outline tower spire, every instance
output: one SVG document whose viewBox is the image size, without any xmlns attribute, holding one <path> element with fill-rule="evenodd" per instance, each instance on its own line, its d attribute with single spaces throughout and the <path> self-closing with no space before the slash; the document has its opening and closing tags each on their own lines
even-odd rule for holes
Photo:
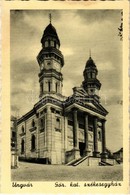
<svg viewBox="0 0 130 195">
<path fill-rule="evenodd" d="M 51 12 L 50 14 L 49 12 L 49 17 L 50 23 L 51 25 L 52 17 Z"/>
</svg>

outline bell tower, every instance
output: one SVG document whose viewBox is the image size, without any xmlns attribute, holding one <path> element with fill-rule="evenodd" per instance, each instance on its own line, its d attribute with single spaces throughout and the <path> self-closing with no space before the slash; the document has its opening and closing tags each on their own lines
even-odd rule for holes
<svg viewBox="0 0 130 195">
<path fill-rule="evenodd" d="M 84 81 L 82 83 L 83 87 L 90 97 L 91 96 L 95 96 L 99 99 L 98 93 L 101 87 L 101 83 L 100 82 L 97 78 L 98 72 L 97 68 L 92 58 L 91 59 L 91 55 L 86 63 L 86 65 L 83 73 L 84 79 Z"/>
<path fill-rule="evenodd" d="M 42 48 L 37 57 L 37 59 L 40 69 L 39 77 L 40 89 L 40 93 L 39 97 L 41 98 L 45 95 L 48 94 L 53 95 L 51 94 L 62 95 L 62 85 L 63 77 L 61 71 L 62 68 L 64 64 L 64 59 L 62 54 L 60 50 L 59 51 L 60 45 L 60 41 L 55 28 L 54 27 L 51 23 L 51 13 L 50 15 L 50 23 L 45 29 L 43 33 L 43 35 L 41 39 Z"/>
</svg>

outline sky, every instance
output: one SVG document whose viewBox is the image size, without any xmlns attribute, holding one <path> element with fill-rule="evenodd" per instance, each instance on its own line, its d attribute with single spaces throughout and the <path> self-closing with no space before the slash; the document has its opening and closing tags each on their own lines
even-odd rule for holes
<svg viewBox="0 0 130 195">
<path fill-rule="evenodd" d="M 65 64 L 62 70 L 64 80 L 63 81 L 63 95 L 67 96 L 72 95 L 72 88 L 75 86 L 80 86 L 83 80 L 83 72 L 86 62 L 88 59 L 91 51 L 91 56 L 97 66 L 98 72 L 98 78 L 102 84 L 101 90 L 100 91 L 101 103 L 109 113 L 107 117 L 106 128 L 106 140 L 107 148 L 115 152 L 123 146 L 123 130 L 122 95 L 122 46 L 123 42 L 118 35 L 118 28 L 121 22 L 121 10 L 115 10 L 12 10 L 10 14 L 11 23 L 10 28 L 10 40 L 11 48 L 10 52 L 11 70 L 11 114 L 15 116 L 21 116 L 33 108 L 33 106 L 39 99 L 39 88 L 38 74 L 40 70 L 36 58 L 41 49 L 41 45 L 40 41 L 44 30 L 49 23 L 49 14 L 51 11 L 52 17 L 52 25 L 56 28 L 61 44 L 60 50 L 64 56 Z"/>
</svg>

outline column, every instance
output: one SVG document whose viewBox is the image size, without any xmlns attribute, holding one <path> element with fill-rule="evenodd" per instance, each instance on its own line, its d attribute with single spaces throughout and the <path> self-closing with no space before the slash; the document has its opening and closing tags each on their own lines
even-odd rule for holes
<svg viewBox="0 0 130 195">
<path fill-rule="evenodd" d="M 76 159 L 80 158 L 79 146 L 78 143 L 79 145 L 78 140 L 78 124 L 77 113 L 77 109 L 74 109 L 73 112 L 73 144 L 74 150 L 73 148 L 74 154 L 74 159 Z"/>
<path fill-rule="evenodd" d="M 66 153 L 66 152 L 68 149 L 68 114 L 66 113 L 64 113 L 64 130 L 63 128 L 64 132 L 64 162 L 67 163 L 68 162 L 67 159 L 68 159 Z"/>
<path fill-rule="evenodd" d="M 64 117 L 64 146 L 65 152 L 67 150 L 68 142 L 67 137 L 68 139 L 68 134 L 67 136 L 68 130 L 68 116 L 66 114 Z"/>
<path fill-rule="evenodd" d="M 106 159 L 108 155 L 107 156 L 106 147 L 106 142 L 105 129 L 105 124 L 106 120 L 102 120 L 102 154 L 101 155 L 102 159 Z"/>
<path fill-rule="evenodd" d="M 94 129 L 93 134 L 94 132 L 93 139 L 94 137 L 93 142 L 94 147 L 93 156 L 98 157 L 99 155 L 98 149 L 98 145 L 97 132 L 97 117 L 92 118 L 94 119 L 93 122 L 93 127 Z"/>
<path fill-rule="evenodd" d="M 77 111 L 75 108 L 73 111 L 73 145 L 75 149 L 78 149 L 78 124 L 77 115 Z"/>
<path fill-rule="evenodd" d="M 86 121 L 84 121 L 85 127 L 84 135 L 85 143 L 85 149 L 84 154 L 87 155 L 88 155 L 90 151 L 89 152 L 88 141 L 88 116 L 86 113 L 85 116 L 84 120 Z"/>
</svg>

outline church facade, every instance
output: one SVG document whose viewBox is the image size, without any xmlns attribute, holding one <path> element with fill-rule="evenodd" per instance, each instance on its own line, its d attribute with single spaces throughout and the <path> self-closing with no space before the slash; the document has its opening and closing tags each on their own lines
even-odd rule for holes
<svg viewBox="0 0 130 195">
<path fill-rule="evenodd" d="M 60 50 L 60 40 L 55 28 L 51 23 L 45 28 L 41 41 L 42 48 L 37 57 L 40 71 L 38 75 L 39 79 L 40 92 L 39 96 L 40 100 L 35 104 L 31 111 L 30 111 L 20 118 L 18 119 L 17 126 L 17 147 L 19 158 L 26 160 L 33 159 L 38 160 L 44 163 L 53 164 L 65 164 L 75 159 L 80 159 L 86 156 L 91 156 L 94 158 L 106 159 L 106 144 L 105 125 L 107 112 L 100 102 L 99 91 L 101 87 L 101 83 L 97 78 L 98 72 L 97 68 L 93 60 L 90 56 L 85 65 L 85 68 L 83 72 L 84 79 L 79 88 L 74 86 L 72 95 L 68 97 L 62 96 L 63 76 L 61 72 L 62 68 L 64 65 L 64 58 Z"/>
</svg>

